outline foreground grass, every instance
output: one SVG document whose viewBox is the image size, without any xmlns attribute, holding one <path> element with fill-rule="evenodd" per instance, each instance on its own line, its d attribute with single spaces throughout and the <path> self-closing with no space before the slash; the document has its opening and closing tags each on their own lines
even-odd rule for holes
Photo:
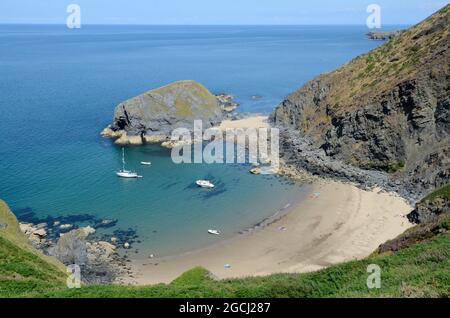
<svg viewBox="0 0 450 318">
<path fill-rule="evenodd" d="M 277 274 L 264 277 L 252 277 L 240 279 L 215 280 L 207 270 L 202 268 L 195 268 L 183 274 L 170 284 L 136 287 L 131 286 L 103 285 L 99 286 L 91 285 L 76 289 L 67 289 L 66 284 L 66 275 L 64 266 L 53 258 L 47 257 L 32 248 L 20 231 L 17 220 L 4 203 L 0 201 L 0 278 L 0 297 L 56 297 L 71 298 L 150 297 L 159 298 L 163 297 L 180 298 L 186 297 L 195 298 L 220 297 L 228 298 L 263 297 L 272 298 L 353 297 L 450 297 L 450 213 L 443 214 L 436 221 L 419 225 L 410 229 L 395 239 L 385 243 L 372 255 L 366 259 L 338 264 L 314 273 L 292 274 Z M 367 289 L 366 282 L 368 277 L 367 268 L 371 263 L 381 267 L 381 289 Z M 442 188 L 436 192 L 442 197 Z"/>
<path fill-rule="evenodd" d="M 65 287 L 66 278 L 65 267 L 55 259 L 45 256 L 32 247 L 26 238 L 20 230 L 18 221 L 4 202 L 0 200 L 0 297 L 8 297 L 25 296 L 31 293 L 35 295 L 55 289 L 60 289 Z"/>
<path fill-rule="evenodd" d="M 19 247 L 10 241 L 0 237 L 0 297 L 8 297 L 31 294 L 39 294 L 43 292 L 47 292 L 55 288 L 64 288 L 66 279 L 64 272 L 38 255 L 25 249 Z"/>
<path fill-rule="evenodd" d="M 217 281 L 212 278 L 207 270 L 199 267 L 187 272 L 170 284 L 164 284 L 142 287 L 120 286 L 109 285 L 105 286 L 85 286 L 80 289 L 68 289 L 64 287 L 50 286 L 48 290 L 44 291 L 46 285 L 41 285 L 30 292 L 23 288 L 15 288 L 5 296 L 55 297 L 206 297 L 308 297 L 448 297 L 450 293 L 450 235 L 442 234 L 428 241 L 417 244 L 393 254 L 374 255 L 364 260 L 344 263 L 313 273 L 297 274 L 278 274 L 265 277 L 258 277 Z M 382 285 L 380 289 L 369 290 L 366 285 L 368 275 L 366 271 L 368 264 L 378 264 L 381 268 Z M 4 287 L 0 281 L 0 294 Z"/>
</svg>

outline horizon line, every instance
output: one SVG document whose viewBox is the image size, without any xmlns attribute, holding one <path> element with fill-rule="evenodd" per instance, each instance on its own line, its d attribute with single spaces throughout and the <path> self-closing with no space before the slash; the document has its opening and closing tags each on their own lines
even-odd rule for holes
<svg viewBox="0 0 450 318">
<path fill-rule="evenodd" d="M 105 23 L 84 23 L 80 26 L 366 26 L 366 24 L 346 23 L 324 24 L 152 24 L 130 23 L 109 24 Z M 0 22 L 0 25 L 23 25 L 36 26 L 40 25 L 45 26 L 66 26 L 66 23 L 28 23 L 18 22 L 4 23 Z M 381 29 L 385 26 L 405 26 L 414 25 L 414 23 L 410 23 L 404 24 L 399 23 L 393 24 L 385 23 L 381 28 Z"/>
</svg>

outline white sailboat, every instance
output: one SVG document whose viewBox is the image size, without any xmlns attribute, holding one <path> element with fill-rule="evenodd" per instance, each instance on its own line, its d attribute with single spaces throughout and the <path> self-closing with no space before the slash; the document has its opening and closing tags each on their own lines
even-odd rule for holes
<svg viewBox="0 0 450 318">
<path fill-rule="evenodd" d="M 122 148 L 122 164 L 123 164 L 122 168 L 123 169 L 116 172 L 116 175 L 121 178 L 142 178 L 142 176 L 140 176 L 135 172 L 126 170 L 125 167 L 125 155 L 124 148 Z"/>
</svg>

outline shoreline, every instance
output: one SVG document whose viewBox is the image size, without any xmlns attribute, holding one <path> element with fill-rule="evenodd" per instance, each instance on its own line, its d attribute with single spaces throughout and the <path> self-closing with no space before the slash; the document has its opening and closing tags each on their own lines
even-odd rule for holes
<svg viewBox="0 0 450 318">
<path fill-rule="evenodd" d="M 146 259 L 132 258 L 130 265 L 134 274 L 132 280 L 123 279 L 123 283 L 128 284 L 144 285 L 170 282 L 184 272 L 197 266 L 205 267 L 218 279 L 237 278 L 249 276 L 264 276 L 276 273 L 294 273 L 314 271 L 341 262 L 367 257 L 382 243 L 397 236 L 412 226 L 405 216 L 413 209 L 404 199 L 395 194 L 386 192 L 380 189 L 365 191 L 351 184 L 328 180 L 318 180 L 311 185 L 310 195 L 305 199 L 290 207 L 280 216 L 275 215 L 265 224 L 256 229 L 223 241 L 202 249 L 171 257 Z"/>
</svg>

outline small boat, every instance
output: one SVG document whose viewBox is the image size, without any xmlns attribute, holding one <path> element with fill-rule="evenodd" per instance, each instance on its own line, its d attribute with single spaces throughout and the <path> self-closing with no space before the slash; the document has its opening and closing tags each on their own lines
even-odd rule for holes
<svg viewBox="0 0 450 318">
<path fill-rule="evenodd" d="M 196 183 L 199 187 L 206 188 L 213 188 L 216 186 L 213 183 L 207 180 L 197 180 Z"/>
<path fill-rule="evenodd" d="M 220 231 L 216 230 L 210 230 L 212 229 L 208 230 L 208 233 L 214 235 L 220 235 L 221 234 Z"/>
<path fill-rule="evenodd" d="M 153 164 L 151 162 L 141 161 L 141 163 L 140 161 L 141 165 L 149 166 Z"/>
<path fill-rule="evenodd" d="M 125 178 L 132 179 L 137 178 L 141 178 L 143 177 L 137 174 L 137 173 L 133 171 L 129 171 L 125 169 L 125 157 L 124 148 L 122 148 L 122 160 L 123 166 L 122 164 L 122 169 L 116 172 L 116 175 L 121 178 Z"/>
<path fill-rule="evenodd" d="M 125 178 L 142 178 L 144 177 L 139 175 L 135 172 L 133 172 L 125 170 L 121 170 L 115 173 L 118 177 Z"/>
</svg>

